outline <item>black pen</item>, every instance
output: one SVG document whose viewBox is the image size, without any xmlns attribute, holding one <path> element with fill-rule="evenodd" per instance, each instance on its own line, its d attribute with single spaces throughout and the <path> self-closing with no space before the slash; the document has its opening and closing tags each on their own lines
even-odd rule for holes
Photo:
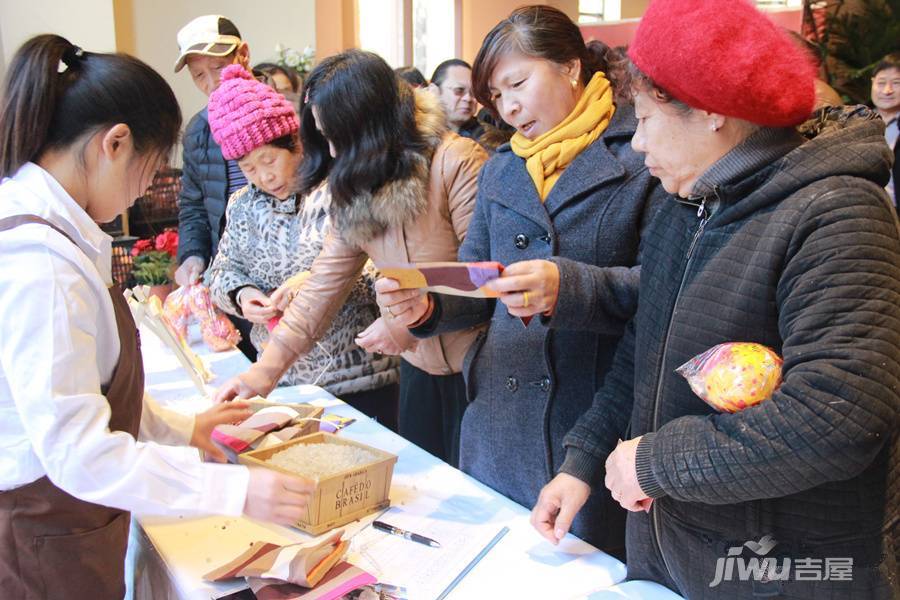
<svg viewBox="0 0 900 600">
<path fill-rule="evenodd" d="M 398 535 L 412 541 L 436 548 L 440 548 L 441 544 L 433 539 L 395 527 L 381 521 L 376 520 L 371 524 L 374 528 L 391 534 Z"/>
</svg>

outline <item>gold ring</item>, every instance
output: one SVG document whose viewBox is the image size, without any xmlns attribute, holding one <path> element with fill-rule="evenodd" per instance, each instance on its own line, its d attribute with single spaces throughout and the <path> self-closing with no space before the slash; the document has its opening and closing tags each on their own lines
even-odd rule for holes
<svg viewBox="0 0 900 600">
<path fill-rule="evenodd" d="M 523 291 L 523 307 L 528 307 L 529 303 L 528 293 L 527 291 Z"/>
</svg>

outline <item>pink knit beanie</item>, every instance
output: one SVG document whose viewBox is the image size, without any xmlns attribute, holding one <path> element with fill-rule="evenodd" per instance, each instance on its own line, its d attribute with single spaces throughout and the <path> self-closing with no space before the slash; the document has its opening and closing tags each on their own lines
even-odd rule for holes
<svg viewBox="0 0 900 600">
<path fill-rule="evenodd" d="M 210 96 L 208 106 L 208 119 L 214 139 L 220 145 L 224 159 L 237 159 L 274 140 L 299 131 L 299 122 L 292 104 L 280 94 L 265 84 L 258 81 L 240 65 L 231 64 L 222 72 L 220 84 Z"/>
</svg>

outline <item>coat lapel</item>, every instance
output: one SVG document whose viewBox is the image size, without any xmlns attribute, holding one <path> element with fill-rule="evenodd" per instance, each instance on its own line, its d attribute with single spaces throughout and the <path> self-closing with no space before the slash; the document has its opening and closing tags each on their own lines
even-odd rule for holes
<svg viewBox="0 0 900 600">
<path fill-rule="evenodd" d="M 618 106 L 609 126 L 600 139 L 583 151 L 569 166 L 557 182 L 544 202 L 542 203 L 533 182 L 527 172 L 523 159 L 512 155 L 494 181 L 481 181 L 491 200 L 505 206 L 549 230 L 552 226 L 551 217 L 571 201 L 608 182 L 624 176 L 625 168 L 607 147 L 608 140 L 619 138 L 631 138 L 635 130 L 635 122 L 631 105 Z M 501 152 L 513 152 L 507 147 L 502 147 Z"/>
<path fill-rule="evenodd" d="M 505 165 L 493 179 L 489 182 L 482 178 L 482 184 L 489 199 L 514 211 L 550 231 L 551 222 L 548 214 L 540 199 L 534 184 L 525 167 L 524 160 L 512 154 L 511 150 L 505 147 L 502 151 L 510 154 Z"/>
<path fill-rule="evenodd" d="M 624 176 L 626 170 L 608 147 L 608 140 L 621 137 L 630 138 L 634 132 L 633 108 L 626 105 L 617 107 L 616 113 L 603 135 L 576 158 L 563 173 L 545 200 L 544 205 L 549 215 L 555 214 L 571 201 L 608 182 Z"/>
</svg>

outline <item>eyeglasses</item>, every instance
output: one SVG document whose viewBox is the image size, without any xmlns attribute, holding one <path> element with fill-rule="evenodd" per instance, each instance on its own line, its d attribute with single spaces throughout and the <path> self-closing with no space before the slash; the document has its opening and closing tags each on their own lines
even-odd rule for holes
<svg viewBox="0 0 900 600">
<path fill-rule="evenodd" d="M 873 79 L 872 82 L 874 88 L 880 90 L 886 88 L 890 84 L 891 88 L 900 90 L 900 79 Z"/>
<path fill-rule="evenodd" d="M 451 93 L 456 97 L 461 98 L 466 95 L 471 95 L 472 93 L 470 88 L 460 87 L 454 87 L 450 89 Z"/>
</svg>

